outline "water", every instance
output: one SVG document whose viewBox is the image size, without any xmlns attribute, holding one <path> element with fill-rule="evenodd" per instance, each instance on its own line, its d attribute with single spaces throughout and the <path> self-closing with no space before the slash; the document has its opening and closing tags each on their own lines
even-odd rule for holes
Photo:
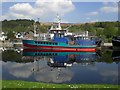
<svg viewBox="0 0 120 90">
<path fill-rule="evenodd" d="M 79 83 L 86 84 L 90 84 L 94 83 L 103 84 L 118 84 L 118 67 L 120 59 L 120 51 L 104 50 L 106 51 L 92 53 L 84 52 L 40 52 L 36 52 L 29 50 L 23 50 L 23 52 L 18 51 L 20 50 L 14 49 L 10 49 L 12 50 L 6 50 L 2 52 L 2 79 L 5 80 L 20 80 L 37 82 L 52 83 L 64 83 L 81 84 Z"/>
</svg>

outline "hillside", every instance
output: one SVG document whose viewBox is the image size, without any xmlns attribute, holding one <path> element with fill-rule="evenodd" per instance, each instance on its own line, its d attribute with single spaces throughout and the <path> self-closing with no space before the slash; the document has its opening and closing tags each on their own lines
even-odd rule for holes
<svg viewBox="0 0 120 90">
<path fill-rule="evenodd" d="M 70 26 L 72 26 L 69 29 L 70 32 L 79 33 L 86 30 L 89 31 L 90 36 L 91 35 L 102 36 L 102 38 L 106 41 L 110 42 L 113 36 L 116 35 L 120 35 L 120 30 L 118 30 L 118 23 L 117 21 L 115 22 L 103 22 L 87 23 L 83 23 L 85 24 L 79 23 L 61 23 L 62 28 L 66 28 Z M 33 30 L 33 26 L 34 20 L 20 19 L 16 19 L 18 20 L 11 20 L 7 21 L 7 20 L 2 21 L 2 29 L 5 33 L 6 31 L 10 39 L 12 37 L 13 31 L 16 32 L 27 32 L 31 30 Z M 38 29 L 38 32 L 46 33 L 50 27 L 53 22 L 37 22 L 38 27 L 37 31 Z"/>
</svg>

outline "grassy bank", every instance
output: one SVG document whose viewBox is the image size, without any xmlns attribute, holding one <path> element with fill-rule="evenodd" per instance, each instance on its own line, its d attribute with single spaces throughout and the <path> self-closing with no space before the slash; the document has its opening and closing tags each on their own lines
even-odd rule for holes
<svg viewBox="0 0 120 90">
<path fill-rule="evenodd" d="M 20 81 L 12 80 L 3 80 L 2 83 L 2 88 L 116 88 L 117 90 L 118 86 L 118 85 L 103 84 L 52 84 L 48 83 L 50 84 L 47 83 L 33 82 Z"/>
</svg>

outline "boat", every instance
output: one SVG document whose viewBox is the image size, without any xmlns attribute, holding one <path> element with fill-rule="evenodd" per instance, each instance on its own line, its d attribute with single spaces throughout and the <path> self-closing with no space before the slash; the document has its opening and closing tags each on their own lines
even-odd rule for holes
<svg viewBox="0 0 120 90">
<path fill-rule="evenodd" d="M 23 40 L 23 46 L 35 49 L 39 49 L 44 51 L 48 50 L 47 51 L 62 52 L 95 52 L 96 50 L 95 46 L 86 46 L 74 45 L 70 45 L 66 43 L 62 42 L 56 42 L 42 41 L 27 40 Z"/>
<path fill-rule="evenodd" d="M 113 48 L 114 47 L 119 47 L 120 49 L 120 36 L 114 36 L 112 39 Z"/>
<path fill-rule="evenodd" d="M 31 40 L 25 39 L 22 40 L 23 44 L 24 47 L 27 48 L 32 48 L 42 50 L 44 51 L 47 50 L 55 52 L 95 52 L 96 50 L 96 45 L 97 47 L 96 40 L 96 39 L 91 38 L 93 37 L 88 37 L 88 32 L 87 35 L 80 37 L 74 37 L 76 36 L 71 33 L 69 33 L 67 29 L 69 28 L 63 30 L 61 27 L 60 20 L 59 18 L 58 21 L 58 22 L 53 24 L 49 31 L 48 32 L 48 36 L 47 40 L 41 40 L 37 39 L 33 40 L 35 39 Z M 36 31 L 34 28 L 34 32 L 36 33 Z M 35 27 L 36 29 L 36 26 Z M 35 35 L 36 37 L 36 34 Z"/>
</svg>

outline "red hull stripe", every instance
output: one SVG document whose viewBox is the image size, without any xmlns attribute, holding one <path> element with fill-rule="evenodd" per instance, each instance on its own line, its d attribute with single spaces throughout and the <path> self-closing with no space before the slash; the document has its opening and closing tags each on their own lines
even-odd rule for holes
<svg viewBox="0 0 120 90">
<path fill-rule="evenodd" d="M 24 49 L 24 52 L 95 52 L 96 50 L 95 49 L 91 49 L 79 50 L 65 50 L 67 49 L 63 50 L 59 50 L 61 49 L 56 50 L 46 49 L 37 49 L 39 50 L 35 49 L 37 50 L 33 49 Z"/>
<path fill-rule="evenodd" d="M 60 46 L 34 46 L 35 45 L 23 44 L 25 47 L 34 48 L 34 50 L 33 51 L 39 51 L 39 52 L 49 52 L 49 51 L 52 51 L 52 52 L 95 52 L 96 50 L 95 48 L 69 48 L 69 47 L 60 47 Z M 31 51 L 32 49 L 30 49 Z M 35 50 L 35 49 L 37 49 Z"/>
</svg>

